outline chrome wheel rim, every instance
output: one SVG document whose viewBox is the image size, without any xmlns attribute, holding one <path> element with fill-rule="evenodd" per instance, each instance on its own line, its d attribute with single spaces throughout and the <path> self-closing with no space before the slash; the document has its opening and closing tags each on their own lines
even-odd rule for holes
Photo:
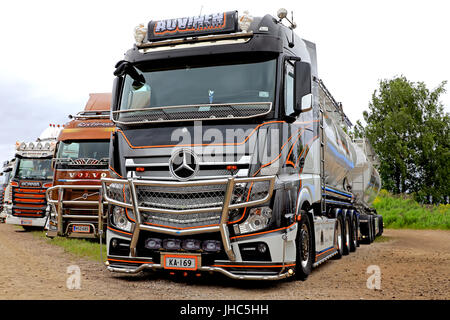
<svg viewBox="0 0 450 320">
<path fill-rule="evenodd" d="M 309 242 L 309 234 L 307 226 L 304 224 L 303 226 L 302 224 L 301 235 L 301 246 L 302 250 L 301 255 L 301 263 L 302 267 L 306 267 L 309 261 L 309 247 L 310 249 Z"/>
<path fill-rule="evenodd" d="M 335 233 L 336 245 L 337 249 L 340 251 L 342 247 L 342 236 L 341 227 L 341 223 L 339 219 L 337 219 L 336 234 Z"/>
<path fill-rule="evenodd" d="M 350 243 L 350 222 L 347 218 L 346 227 L 346 244 L 347 248 L 349 247 Z"/>
</svg>

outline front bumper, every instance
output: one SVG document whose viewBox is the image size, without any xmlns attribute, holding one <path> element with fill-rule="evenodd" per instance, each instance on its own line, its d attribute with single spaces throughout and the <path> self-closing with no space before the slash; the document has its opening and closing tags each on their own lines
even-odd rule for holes
<svg viewBox="0 0 450 320">
<path fill-rule="evenodd" d="M 49 236 L 64 236 L 78 238 L 94 238 L 102 236 L 103 232 L 103 226 L 106 219 L 103 208 L 105 204 L 102 198 L 99 194 L 98 200 L 86 200 L 89 196 L 88 192 L 101 193 L 101 185 L 57 185 L 47 189 L 46 194 L 47 203 L 51 206 L 52 227 L 49 231 Z M 74 214 L 64 213 L 66 206 L 71 206 L 77 208 L 92 208 L 97 209 L 97 214 Z M 69 192 L 75 190 L 82 190 L 87 196 L 69 200 L 65 200 L 65 191 Z M 74 227 L 82 226 L 89 228 L 89 232 L 76 232 Z M 53 195 L 53 191 L 57 193 L 56 197 Z"/>
<path fill-rule="evenodd" d="M 8 214 L 6 218 L 6 224 L 18 225 L 25 226 L 42 227 L 42 229 L 45 225 L 47 220 L 47 216 L 41 217 L 42 218 L 28 217 L 18 217 Z"/>
<path fill-rule="evenodd" d="M 275 176 L 268 177 L 234 178 L 185 182 L 170 182 L 114 179 L 102 178 L 103 196 L 109 204 L 133 210 L 135 221 L 133 232 L 122 237 L 130 240 L 130 253 L 128 257 L 108 255 L 108 269 L 115 272 L 136 273 L 146 269 L 158 270 L 164 268 L 163 264 L 146 257 L 138 257 L 136 249 L 141 232 L 149 232 L 174 236 L 180 236 L 219 232 L 224 251 L 229 259 L 220 261 L 216 260 L 212 265 L 199 265 L 195 272 L 219 272 L 231 278 L 237 279 L 272 280 L 282 279 L 292 275 L 295 264 L 295 243 L 296 225 L 265 232 L 258 235 L 259 241 L 265 241 L 275 254 L 271 261 L 263 262 L 243 261 L 239 252 L 238 244 L 256 240 L 254 235 L 247 235 L 253 240 L 247 240 L 246 236 L 239 239 L 231 239 L 229 232 L 229 212 L 232 210 L 261 205 L 267 203 L 272 197 L 275 181 Z M 209 207 L 205 209 L 199 208 L 180 210 L 173 210 L 139 205 L 136 186 L 165 186 L 186 188 L 221 184 L 226 186 L 223 203 L 213 208 Z M 216 225 L 199 226 L 190 228 L 172 228 L 145 224 L 141 212 L 153 212 L 171 214 L 195 214 L 204 211 L 213 211 L 220 212 L 220 222 Z M 257 183 L 263 181 L 268 182 L 269 186 L 264 197 L 254 200 L 249 197 L 245 200 L 237 203 L 231 201 L 235 185 L 245 183 Z M 131 201 L 121 201 L 109 197 L 108 188 L 111 184 L 120 185 L 129 188 Z M 112 237 L 121 237 L 120 231 L 107 229 L 107 242 L 108 246 Z"/>
</svg>

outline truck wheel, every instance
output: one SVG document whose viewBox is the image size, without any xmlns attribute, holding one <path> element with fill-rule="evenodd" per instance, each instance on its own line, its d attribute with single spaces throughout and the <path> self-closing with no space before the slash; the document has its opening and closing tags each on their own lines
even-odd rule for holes
<svg viewBox="0 0 450 320">
<path fill-rule="evenodd" d="M 355 252 L 358 245 L 358 232 L 357 223 L 357 219 L 356 215 L 354 215 L 351 221 L 352 228 L 350 246 L 350 252 Z"/>
<path fill-rule="evenodd" d="M 373 215 L 369 215 L 369 223 L 368 228 L 369 226 L 369 244 L 373 242 L 375 238 L 375 231 L 374 233 L 375 227 L 375 223 Z"/>
<path fill-rule="evenodd" d="M 344 217 L 345 220 L 344 225 L 345 227 L 344 234 L 343 253 L 344 255 L 348 255 L 350 252 L 351 235 L 352 231 L 351 222 L 348 216 Z"/>
<path fill-rule="evenodd" d="M 356 241 L 357 247 L 360 247 L 360 236 L 361 238 L 360 229 L 360 218 L 357 214 L 355 217 L 356 221 L 356 234 L 357 236 Z"/>
<path fill-rule="evenodd" d="M 377 218 L 378 216 L 379 226 L 379 234 L 378 232 L 377 236 L 381 236 L 382 235 L 384 230 L 383 229 L 383 219 L 382 215 L 378 215 Z"/>
<path fill-rule="evenodd" d="M 338 253 L 334 256 L 334 259 L 341 259 L 343 255 L 344 238 L 343 221 L 342 216 L 340 216 L 336 219 L 335 232 L 334 239 L 335 249 L 336 247 Z"/>
<path fill-rule="evenodd" d="M 311 272 L 313 260 L 314 259 L 313 244 L 312 230 L 310 222 L 308 217 L 306 213 L 303 213 L 300 221 L 298 224 L 298 230 L 296 240 L 296 258 L 295 275 L 296 279 L 301 280 L 305 280 Z"/>
</svg>

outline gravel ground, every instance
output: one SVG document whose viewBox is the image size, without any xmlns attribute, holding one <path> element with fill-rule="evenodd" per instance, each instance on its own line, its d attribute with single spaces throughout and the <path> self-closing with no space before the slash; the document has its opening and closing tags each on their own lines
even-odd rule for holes
<svg viewBox="0 0 450 320">
<path fill-rule="evenodd" d="M 186 300 L 190 299 L 201 300 L 257 300 L 272 299 L 276 300 L 369 299 L 446 299 L 450 299 L 450 231 L 431 230 L 385 230 L 384 235 L 385 241 L 360 246 L 356 252 L 337 260 L 330 260 L 316 268 L 306 282 L 287 280 L 273 282 L 233 281 L 219 274 L 188 277 L 172 276 L 166 273 L 144 273 L 136 275 L 125 275 L 108 272 L 101 263 L 77 257 L 31 234 L 11 225 L 0 224 L 0 299 L 5 300 L 25 299 L 30 300 L 62 300 L 90 300 L 94 299 L 107 300 L 115 299 Z M 367 289 L 367 280 L 372 274 L 367 272 L 367 268 L 372 265 L 379 266 L 381 273 L 381 289 Z M 80 289 L 69 289 L 66 284 L 69 277 L 68 268 L 74 265 L 81 269 Z"/>
</svg>

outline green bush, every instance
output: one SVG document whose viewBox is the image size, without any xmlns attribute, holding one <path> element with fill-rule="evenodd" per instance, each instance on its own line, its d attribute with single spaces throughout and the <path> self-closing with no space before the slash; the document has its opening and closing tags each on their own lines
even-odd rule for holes
<svg viewBox="0 0 450 320">
<path fill-rule="evenodd" d="M 420 229 L 437 229 L 450 230 L 450 205 L 422 205 L 413 200 L 410 196 L 404 195 L 391 195 L 387 190 L 381 190 L 373 205 L 377 212 L 383 216 L 383 220 L 386 228 L 392 228 L 397 229 L 401 228 Z"/>
</svg>

